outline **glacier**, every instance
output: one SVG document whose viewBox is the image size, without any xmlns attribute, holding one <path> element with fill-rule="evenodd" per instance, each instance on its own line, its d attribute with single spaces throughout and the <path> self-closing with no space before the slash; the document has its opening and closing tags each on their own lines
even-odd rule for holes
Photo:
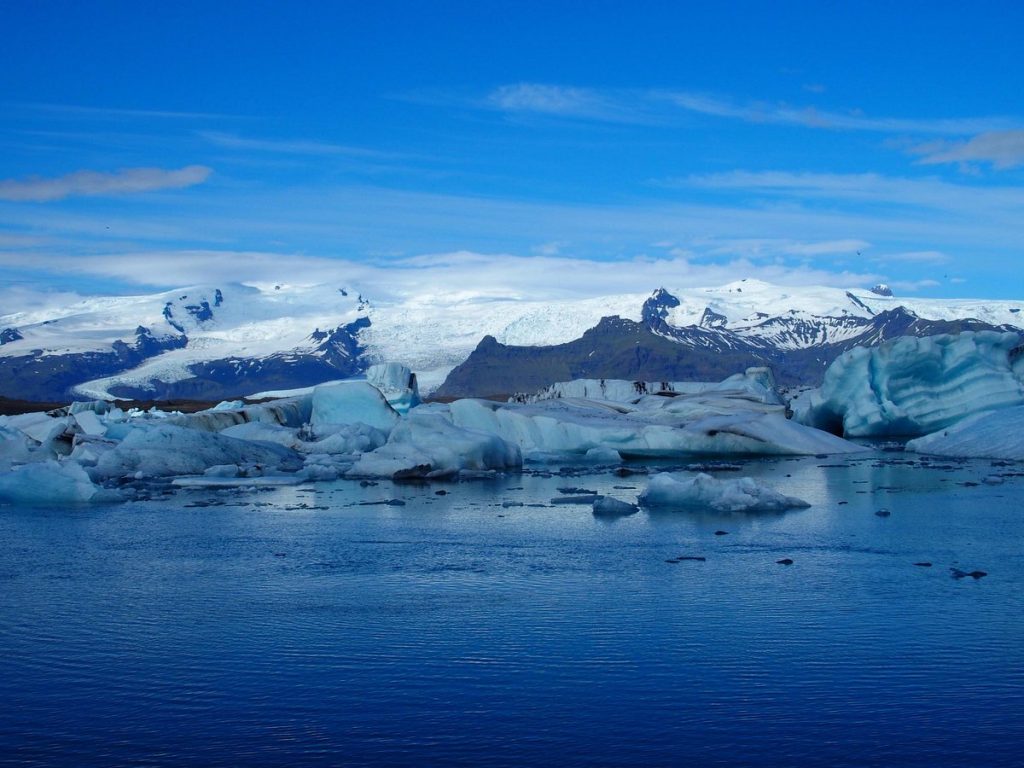
<svg viewBox="0 0 1024 768">
<path fill-rule="evenodd" d="M 920 436 L 943 429 L 975 414 L 1024 404 L 1024 348 L 1020 334 L 983 331 L 922 337 L 902 337 L 873 348 L 856 347 L 837 358 L 827 370 L 821 387 L 806 394 L 794 404 L 795 418 L 804 424 L 851 437 Z"/>
</svg>

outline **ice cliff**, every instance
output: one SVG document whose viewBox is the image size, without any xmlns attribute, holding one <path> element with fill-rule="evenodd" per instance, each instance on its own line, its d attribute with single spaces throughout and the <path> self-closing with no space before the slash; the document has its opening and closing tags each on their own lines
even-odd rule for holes
<svg viewBox="0 0 1024 768">
<path fill-rule="evenodd" d="M 1019 334 L 986 331 L 938 335 L 921 338 L 902 337 L 873 348 L 858 347 L 843 354 L 827 369 L 821 388 L 804 396 L 795 408 L 797 419 L 804 424 L 850 437 L 917 436 L 941 430 L 969 416 L 976 414 L 1024 404 L 1024 348 Z"/>
</svg>

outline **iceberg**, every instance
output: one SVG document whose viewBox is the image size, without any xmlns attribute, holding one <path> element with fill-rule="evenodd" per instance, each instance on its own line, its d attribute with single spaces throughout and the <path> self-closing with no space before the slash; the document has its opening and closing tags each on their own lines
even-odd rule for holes
<svg viewBox="0 0 1024 768">
<path fill-rule="evenodd" d="M 991 458 L 1024 461 L 1024 405 L 991 412 L 976 414 L 960 421 L 950 427 L 910 441 L 906 445 L 907 450 L 919 453 L 945 456 Z"/>
<path fill-rule="evenodd" d="M 98 495 L 109 501 L 115 495 L 95 485 L 84 469 L 73 461 L 58 461 L 50 459 L 14 467 L 0 473 L 0 501 L 6 502 L 37 505 L 54 504 L 85 503 L 93 501 Z"/>
<path fill-rule="evenodd" d="M 703 473 L 687 479 L 680 479 L 670 474 L 662 473 L 653 476 L 639 498 L 640 504 L 647 507 L 674 507 L 692 509 L 709 509 L 719 512 L 778 512 L 790 509 L 810 507 L 808 503 L 798 498 L 786 496 L 760 481 L 750 477 L 722 480 Z"/>
<path fill-rule="evenodd" d="M 458 426 L 492 434 L 519 446 L 526 458 L 558 454 L 585 455 L 591 451 L 615 451 L 624 458 L 667 457 L 694 454 L 804 455 L 857 452 L 865 449 L 828 433 L 795 423 L 785 417 L 782 406 L 767 406 L 742 399 L 733 400 L 695 395 L 672 398 L 648 397 L 633 405 L 572 398 L 552 399 L 531 404 L 503 403 L 469 399 L 455 401 L 449 405 L 452 422 Z"/>
<path fill-rule="evenodd" d="M 262 470 L 283 472 L 301 469 L 302 461 L 295 452 L 282 446 L 264 442 L 252 442 L 171 424 L 160 425 L 134 429 L 116 447 L 100 456 L 91 473 L 95 478 L 118 478 L 139 473 L 141 477 L 168 477 L 180 475 L 199 475 L 214 466 L 232 464 L 244 467 L 257 467 Z"/>
<path fill-rule="evenodd" d="M 922 337 L 902 337 L 873 348 L 855 348 L 841 355 L 827 370 L 821 388 L 806 395 L 795 416 L 802 423 L 850 437 L 903 436 L 920 436 L 943 429 L 969 415 L 1024 404 L 1024 356 L 1020 335 L 1010 332 L 980 331 Z"/>
<path fill-rule="evenodd" d="M 448 420 L 441 411 L 422 413 L 413 412 L 393 429 L 385 445 L 369 453 L 363 454 L 347 474 L 356 477 L 401 477 L 448 478 L 465 471 L 503 470 L 521 467 L 522 458 L 518 447 L 491 433 L 458 427 Z"/>
<path fill-rule="evenodd" d="M 348 425 L 360 423 L 386 431 L 390 431 L 400 419 L 398 412 L 390 405 L 380 390 L 368 383 L 355 381 L 317 387 L 313 390 L 310 423 L 313 430 L 319 434 L 323 429 L 339 425 Z"/>
</svg>

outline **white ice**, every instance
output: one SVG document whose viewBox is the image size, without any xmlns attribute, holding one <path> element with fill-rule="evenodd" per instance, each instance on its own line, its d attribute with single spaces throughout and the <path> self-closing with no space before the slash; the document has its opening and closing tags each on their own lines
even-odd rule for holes
<svg viewBox="0 0 1024 768">
<path fill-rule="evenodd" d="M 907 450 L 919 453 L 945 456 L 994 458 L 1024 461 L 1024 406 L 1017 406 L 986 413 L 976 414 L 961 421 L 950 427 L 910 441 L 906 445 Z"/>
<path fill-rule="evenodd" d="M 943 429 L 972 414 L 1024 404 L 1024 356 L 1010 354 L 1021 342 L 1017 333 L 985 332 L 937 335 L 923 338 L 902 337 L 873 348 L 855 348 L 843 354 L 827 369 L 821 389 L 802 396 L 796 417 L 805 424 L 855 437 L 898 435 L 922 435 Z"/>
<path fill-rule="evenodd" d="M 667 473 L 662 473 L 653 476 L 639 498 L 640 504 L 649 507 L 671 507 L 687 509 L 708 509 L 718 512 L 775 512 L 811 506 L 806 502 L 794 497 L 785 496 L 759 480 L 748 477 L 729 479 L 718 479 L 704 473 L 688 478 L 679 478 Z"/>
</svg>

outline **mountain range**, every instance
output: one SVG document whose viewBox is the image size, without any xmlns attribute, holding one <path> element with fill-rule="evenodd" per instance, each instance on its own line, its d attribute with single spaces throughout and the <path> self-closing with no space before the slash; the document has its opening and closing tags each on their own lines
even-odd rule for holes
<svg viewBox="0 0 1024 768">
<path fill-rule="evenodd" d="M 248 285 L 200 286 L 142 296 L 90 297 L 69 305 L 0 315 L 0 396 L 41 401 L 111 397 L 214 400 L 296 388 L 359 375 L 370 363 L 401 361 L 418 373 L 422 391 L 441 397 L 494 396 L 531 391 L 576 377 L 657 380 L 718 380 L 752 365 L 768 365 L 783 385 L 815 385 L 834 358 L 854 345 L 874 345 L 892 337 L 976 330 L 1024 331 L 1023 302 L 900 298 L 885 286 L 863 289 L 778 286 L 754 280 L 740 280 L 723 286 L 707 288 L 659 288 L 649 295 L 629 294 L 555 301 L 527 296 L 427 294 L 375 302 L 347 285 Z"/>
</svg>

